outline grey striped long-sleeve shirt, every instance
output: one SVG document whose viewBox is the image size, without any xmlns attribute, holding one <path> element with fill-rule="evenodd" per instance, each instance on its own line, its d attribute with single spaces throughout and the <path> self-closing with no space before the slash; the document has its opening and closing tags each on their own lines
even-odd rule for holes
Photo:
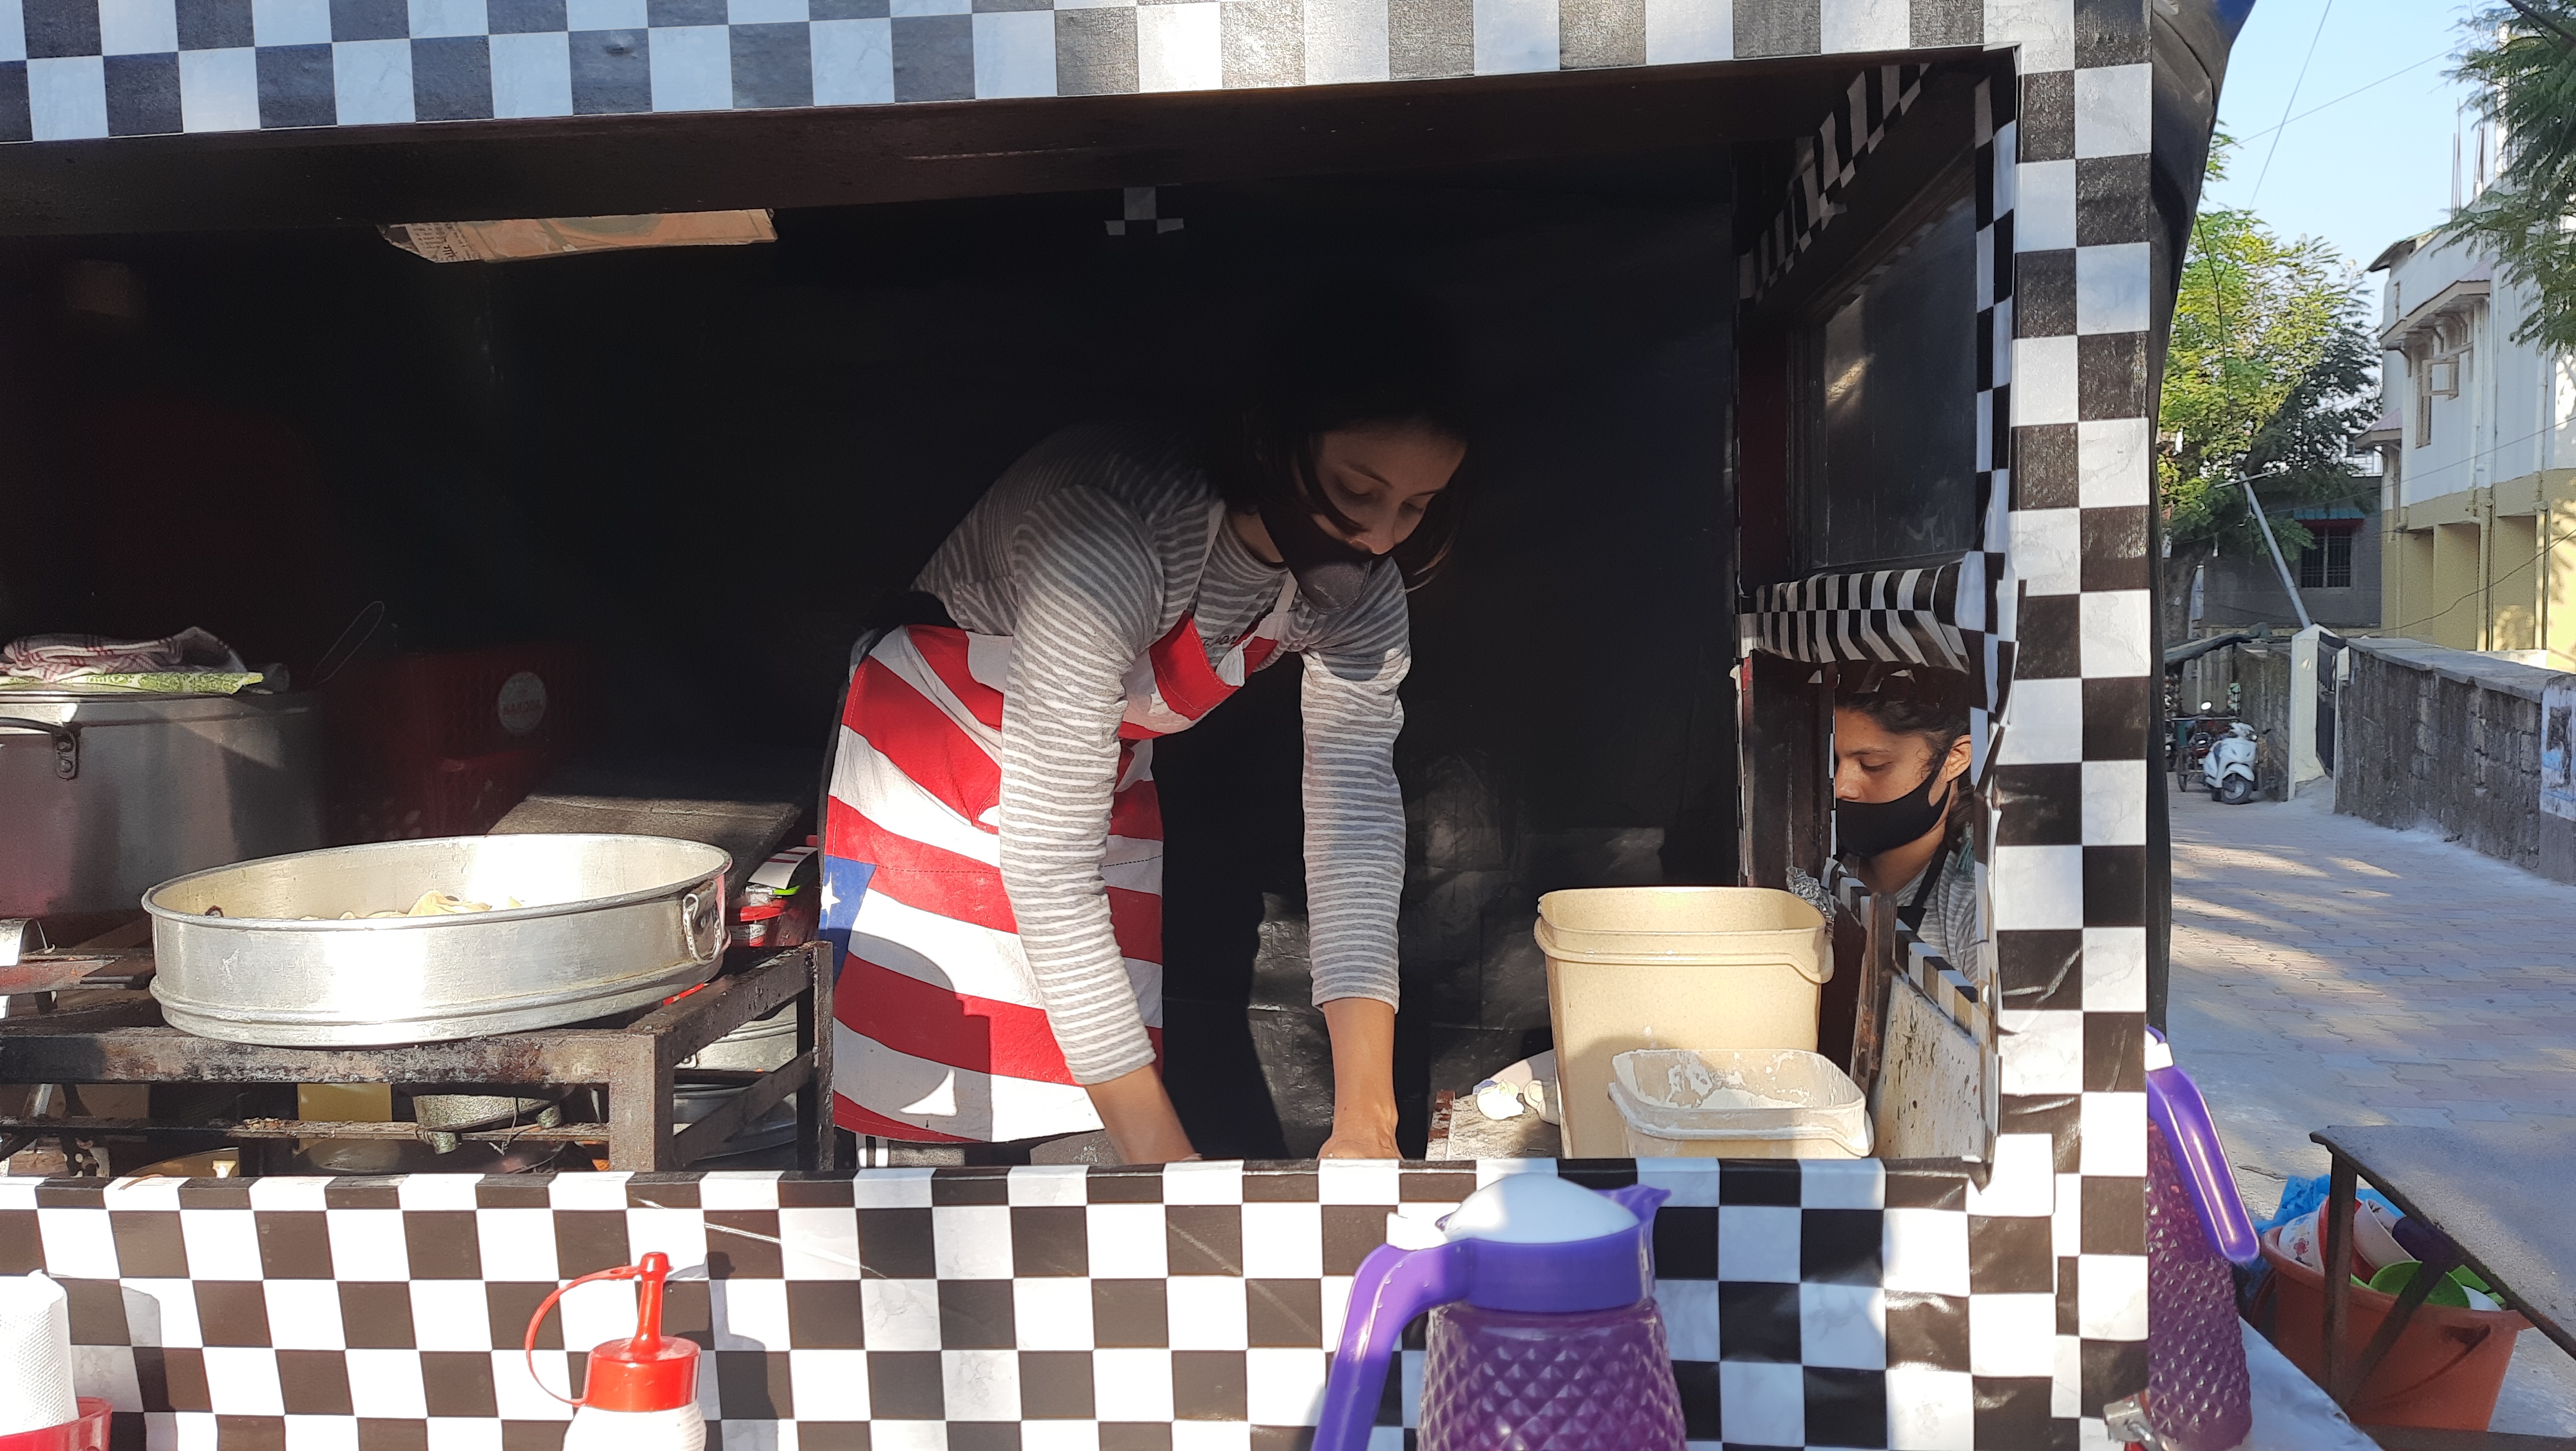
<svg viewBox="0 0 2576 1451">
<path fill-rule="evenodd" d="M 1098 1083 L 1151 1063 L 1152 1054 L 1114 935 L 1102 874 L 1128 666 L 1188 613 L 1215 661 L 1277 605 L 1286 571 L 1258 560 L 1222 520 L 1223 501 L 1180 440 L 1152 430 L 1091 426 L 1060 431 L 1025 454 L 988 491 L 915 581 L 967 631 L 1015 637 L 1003 709 L 1000 803 L 1000 870 L 1048 1019 L 1077 1083 Z M 1396 917 L 1404 864 L 1404 817 L 1391 754 L 1404 717 L 1396 691 L 1409 666 L 1407 609 L 1399 574 L 1382 566 L 1363 600 L 1329 616 L 1297 603 L 1281 651 L 1302 654 L 1303 788 L 1314 1001 L 1361 997 L 1397 1002 Z"/>
</svg>

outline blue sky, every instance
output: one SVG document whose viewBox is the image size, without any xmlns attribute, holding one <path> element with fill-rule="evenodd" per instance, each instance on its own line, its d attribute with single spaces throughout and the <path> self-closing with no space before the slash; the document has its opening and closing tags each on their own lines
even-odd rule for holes
<svg viewBox="0 0 2576 1451">
<path fill-rule="evenodd" d="M 2322 237 L 2354 265 L 2366 265 L 2386 244 L 2439 223 L 2449 210 L 2456 108 L 2466 95 L 2446 74 L 2464 38 L 2458 22 L 2474 7 L 2449 0 L 2258 0 L 2233 52 L 2221 95 L 2220 128 L 2241 140 L 2227 180 L 2208 189 L 2206 201 L 2251 208 L 2281 235 Z"/>
</svg>

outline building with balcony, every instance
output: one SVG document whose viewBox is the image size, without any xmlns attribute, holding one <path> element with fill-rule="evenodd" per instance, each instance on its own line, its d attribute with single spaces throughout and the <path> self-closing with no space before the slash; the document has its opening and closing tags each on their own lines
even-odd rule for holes
<svg viewBox="0 0 2576 1451">
<path fill-rule="evenodd" d="M 2490 257 L 2460 242 L 2429 233 L 2392 244 L 2369 267 L 2384 277 L 2379 335 L 2389 415 L 2363 440 L 2382 454 L 2382 632 L 2462 649 L 2501 653 L 2548 668 L 2576 668 L 2576 361 L 2512 336 L 2536 302 L 2532 291 L 2499 274 Z"/>
</svg>

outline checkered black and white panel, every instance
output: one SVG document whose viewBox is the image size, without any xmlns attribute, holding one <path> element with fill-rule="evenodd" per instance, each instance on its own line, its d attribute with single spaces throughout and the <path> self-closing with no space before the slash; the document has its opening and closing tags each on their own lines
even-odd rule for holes
<svg viewBox="0 0 2576 1451">
<path fill-rule="evenodd" d="M 1979 548 L 1963 558 L 1954 611 L 1983 702 L 1972 718 L 1976 779 L 1988 782 L 1995 757 L 1997 730 L 2011 686 L 2014 649 L 2012 607 L 2016 594 L 2011 547 L 2010 500 L 2011 455 L 2009 358 L 2014 283 L 2013 200 L 2015 126 L 2011 86 L 1990 79 L 1979 84 L 1975 96 L 1976 349 L 1977 375 L 1975 447 Z"/>
<path fill-rule="evenodd" d="M 2018 1448 L 2044 1444 L 2048 1398 L 2016 1395 L 2010 1372 L 2052 1356 L 2045 1173 L 1996 1173 L 1982 1190 L 1959 1167 L 1858 1161 L 1175 1165 L 1164 1169 L 877 1170 L 834 1181 L 757 1175 L 0 1182 L 0 1271 L 45 1270 L 69 1288 L 80 1391 L 113 1400 L 128 1446 L 552 1447 L 569 1412 L 529 1377 L 520 1348 L 529 1313 L 564 1280 L 661 1250 L 677 1265 L 666 1328 L 706 1347 L 700 1394 L 714 1446 L 791 1448 L 1290 1448 L 1312 1424 L 1353 1272 L 1396 1213 L 1433 1218 L 1497 1175 L 1561 1172 L 1599 1188 L 1642 1180 L 1673 1191 L 1657 1222 L 1658 1292 L 1694 1447 Z M 632 1330 L 630 1290 L 597 1284 L 574 1292 L 544 1326 L 535 1363 L 546 1387 L 569 1394 L 580 1385 L 584 1348 Z M 1410 1449 L 1423 1361 L 1416 1341 L 1386 1402 L 1376 1451 Z"/>
<path fill-rule="evenodd" d="M 1817 575 L 1800 581 L 1759 587 L 1741 624 L 1748 646 L 1805 662 L 1871 661 L 1965 670 L 1969 664 L 1954 613 L 1962 566 L 1949 563 L 1935 567 Z"/>
<path fill-rule="evenodd" d="M 2009 510 L 1986 549 L 2005 551 L 1990 599 L 1997 642 L 2009 641 L 2008 692 L 1987 778 L 1995 828 L 1987 878 L 2001 993 L 2001 1139 L 2053 1145 L 2056 1278 L 2055 1410 L 2098 1445 L 2103 1404 L 2136 1392 L 2146 1382 L 2147 1271 L 2144 1253 L 2147 768 L 2157 672 L 2149 560 L 2150 416 L 2151 59 L 2146 6 L 1996 4 L 2023 13 L 2017 41 L 2018 96 L 1992 95 L 1988 117 L 1995 151 L 1993 218 L 1994 416 L 2009 423 L 2011 445 L 1994 456 L 1993 496 Z"/>
<path fill-rule="evenodd" d="M 1744 300 L 1756 300 L 1792 268 L 1822 230 L 1844 210 L 1840 198 L 1855 177 L 1864 158 L 1879 147 L 1888 129 L 1918 101 L 1926 66 L 1897 64 L 1874 68 L 1855 77 L 1848 88 L 1845 105 L 1828 112 L 1813 134 L 1798 138 L 1794 170 L 1779 213 L 1740 259 L 1739 291 Z"/>
<path fill-rule="evenodd" d="M 0 141 L 455 120 L 846 105 L 1322 85 L 1976 45 L 1987 23 L 1976 0 L 1217 0 L 335 0 L 0 0 Z"/>
<path fill-rule="evenodd" d="M 1985 997 L 1967 975 L 1920 940 L 1901 920 L 1896 923 L 1901 970 L 1940 1012 L 1992 1053 L 1996 1040 L 1993 1015 Z M 1868 921 L 1872 896 L 1859 878 L 1836 860 L 1828 862 L 1829 889 L 1856 921 Z M 1990 1110 L 1987 1121 L 1991 1133 L 1994 1118 Z"/>
<path fill-rule="evenodd" d="M 2148 396 L 2151 69 L 2145 6 L 2080 6 L 2073 0 L 1988 0 L 1981 41 L 2012 56 L 2014 77 L 1990 81 L 1978 97 L 1977 172 L 1980 548 L 1962 560 L 1947 618 L 1986 698 L 1974 721 L 1979 777 L 1989 787 L 1980 894 L 1999 969 L 1996 1182 L 2026 1183 L 2034 1167 L 2058 1180 L 2045 1203 L 2056 1272 L 2045 1281 L 2023 1269 L 1994 1282 L 1996 1314 L 2046 1289 L 2057 1340 L 2052 1363 L 1988 1364 L 2018 1398 L 2044 1386 L 2053 1423 L 2048 1444 L 2102 1444 L 2101 1407 L 2144 1386 L 2146 1321 L 2143 1251 L 2146 763 L 2154 677 L 2147 521 L 2150 485 Z M 1984 1239 L 2032 1232 L 2000 1215 L 1979 1230 L 1977 1260 L 2002 1266 Z M 1799 635 L 1765 620 L 1748 644 Z"/>
</svg>

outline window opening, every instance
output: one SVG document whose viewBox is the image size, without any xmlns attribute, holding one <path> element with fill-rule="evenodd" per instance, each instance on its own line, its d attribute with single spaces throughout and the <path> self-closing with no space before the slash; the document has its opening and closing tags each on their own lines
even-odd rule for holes
<svg viewBox="0 0 2576 1451">
<path fill-rule="evenodd" d="M 1835 291 L 1799 337 L 1797 463 L 1809 569 L 1954 554 L 1973 546 L 1975 537 L 1975 223 L 1963 177 L 1935 183 L 1912 232 L 1852 283 Z"/>
<path fill-rule="evenodd" d="M 2321 531 L 2311 524 L 2312 544 L 2301 553 L 2299 568 L 2299 582 L 2302 589 L 2335 589 L 2351 587 L 2353 533 L 2347 530 Z"/>
</svg>

